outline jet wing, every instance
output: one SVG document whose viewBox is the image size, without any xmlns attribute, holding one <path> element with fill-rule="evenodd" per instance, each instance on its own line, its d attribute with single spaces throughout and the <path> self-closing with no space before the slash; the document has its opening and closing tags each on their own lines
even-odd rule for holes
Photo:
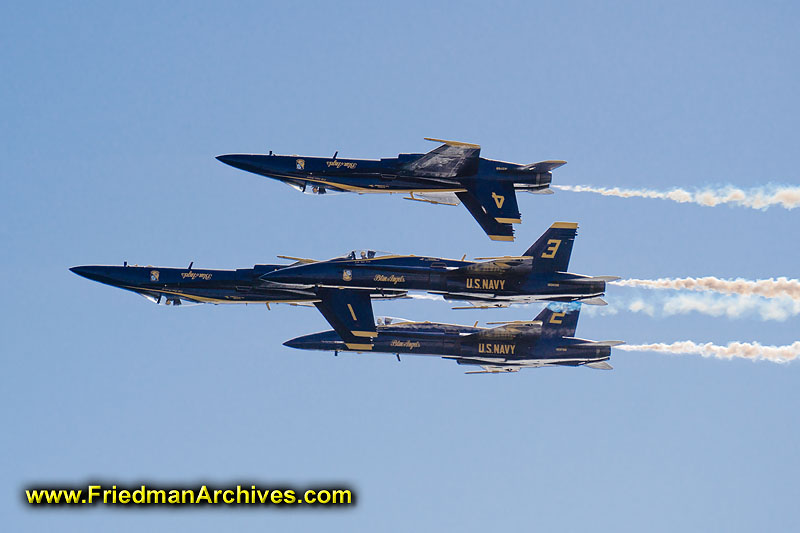
<svg viewBox="0 0 800 533">
<path fill-rule="evenodd" d="M 506 373 L 519 372 L 520 367 L 509 366 L 489 365 L 480 365 L 483 370 L 477 371 L 468 371 L 464 374 L 483 374 Z"/>
<path fill-rule="evenodd" d="M 320 288 L 316 291 L 320 300 L 314 304 L 349 348 L 354 349 L 370 350 L 372 346 L 369 340 L 377 335 L 369 291 L 363 291 L 348 289 Z"/>
<path fill-rule="evenodd" d="M 527 266 L 529 269 L 532 262 L 532 256 L 522 256 L 518 257 L 507 256 L 503 257 L 493 257 L 475 258 L 476 261 L 483 261 L 465 266 L 458 269 L 460 271 L 472 273 L 496 273 L 503 272 L 516 267 Z"/>
<path fill-rule="evenodd" d="M 425 138 L 425 140 L 443 143 L 442 145 L 406 165 L 405 169 L 417 175 L 434 177 L 451 178 L 474 174 L 477 170 L 480 153 L 480 146 L 478 145 L 454 141 L 448 141 L 439 139 Z"/>
<path fill-rule="evenodd" d="M 318 262 L 317 260 L 305 258 L 296 257 L 283 255 L 277 255 L 277 257 L 282 259 L 291 260 L 299 264 L 309 264 Z"/>
<path fill-rule="evenodd" d="M 533 335 L 541 331 L 542 321 L 516 321 L 514 322 L 508 322 L 495 328 L 487 329 L 465 336 L 462 341 L 469 342 L 481 342 L 491 340 L 505 340 L 514 339 L 528 335 Z"/>
<path fill-rule="evenodd" d="M 466 180 L 464 184 L 467 191 L 455 193 L 492 240 L 514 241 L 512 224 L 521 222 L 514 186 L 512 182 L 507 182 L 483 179 L 476 180 Z"/>
<path fill-rule="evenodd" d="M 409 197 L 404 197 L 404 199 L 440 205 L 447 205 L 456 206 L 460 204 L 460 201 L 456 194 L 451 192 L 411 192 Z"/>
</svg>

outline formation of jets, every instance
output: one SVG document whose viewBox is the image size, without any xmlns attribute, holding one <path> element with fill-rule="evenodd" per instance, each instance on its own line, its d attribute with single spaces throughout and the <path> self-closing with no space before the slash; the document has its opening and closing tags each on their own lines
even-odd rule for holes
<svg viewBox="0 0 800 533">
<path fill-rule="evenodd" d="M 476 258 L 472 260 L 386 254 L 360 249 L 326 261 L 278 255 L 289 264 L 263 264 L 232 270 L 159 267 L 87 265 L 70 268 L 76 275 L 139 294 L 156 303 L 175 306 L 190 303 L 290 304 L 316 307 L 334 329 L 289 340 L 284 345 L 308 350 L 371 352 L 432 355 L 483 368 L 475 373 L 515 372 L 523 368 L 549 366 L 582 366 L 608 370 L 611 347 L 622 341 L 590 341 L 574 337 L 581 304 L 604 305 L 605 283 L 619 278 L 612 276 L 589 276 L 567 272 L 578 225 L 571 222 L 555 222 L 521 255 Z M 521 221 L 514 191 L 548 192 L 553 170 L 565 161 L 544 161 L 526 166 L 481 158 L 479 145 L 441 140 L 442 145 L 427 154 L 402 154 L 393 159 L 367 160 L 292 156 L 235 154 L 217 157 L 226 164 L 285 182 L 301 191 L 322 194 L 331 191 L 409 193 L 409 199 L 451 205 L 463 203 L 493 240 L 513 240 L 513 224 Z M 532 321 L 492 323 L 498 327 L 484 328 L 374 317 L 371 300 L 405 298 L 419 291 L 462 303 L 453 309 L 484 309 L 547 301 L 547 307 Z"/>
</svg>

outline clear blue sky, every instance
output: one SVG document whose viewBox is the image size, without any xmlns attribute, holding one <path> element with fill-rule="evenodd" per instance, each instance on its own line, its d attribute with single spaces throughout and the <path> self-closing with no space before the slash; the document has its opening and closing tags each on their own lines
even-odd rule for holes
<svg viewBox="0 0 800 533">
<path fill-rule="evenodd" d="M 614 352 L 612 373 L 570 368 L 525 371 L 509 376 L 465 376 L 462 368 L 440 359 L 363 355 L 333 356 L 284 348 L 283 340 L 328 327 L 313 309 L 205 306 L 171 309 L 75 276 L 67 267 L 95 262 L 239 268 L 273 260 L 276 254 L 326 258 L 357 247 L 453 257 L 519 254 L 555 219 L 581 223 L 570 269 L 576 272 L 641 277 L 708 275 L 752 278 L 798 274 L 798 212 L 684 205 L 654 200 L 627 200 L 561 192 L 548 197 L 520 195 L 523 219 L 514 244 L 490 242 L 464 209 L 406 202 L 398 197 L 304 196 L 280 184 L 221 165 L 213 156 L 234 151 L 377 157 L 431 149 L 425 135 L 481 143 L 484 156 L 524 163 L 553 158 L 570 161 L 555 174 L 554 183 L 663 188 L 729 184 L 745 187 L 772 182 L 798 184 L 797 125 L 800 114 L 800 10 L 795 2 L 577 2 L 228 3 L 22 3 L 6 5 L 0 22 L 2 223 L 2 473 L 0 509 L 9 530 L 116 530 L 369 531 L 510 530 L 785 531 L 798 528 L 800 365 Z M 307 484 L 345 481 L 358 491 L 358 505 L 350 510 L 28 509 L 21 503 L 21 488 L 33 482 L 79 483 L 94 478 L 124 483 L 259 480 Z M 640 314 L 582 317 L 577 334 L 585 338 L 649 342 L 682 340 L 786 344 L 797 340 L 797 321 L 729 320 L 698 315 L 655 319 Z M 459 323 L 531 318 L 541 306 L 491 311 L 452 311 L 444 301 L 376 302 L 376 313 Z M 610 289 L 610 301 L 631 293 Z"/>
</svg>

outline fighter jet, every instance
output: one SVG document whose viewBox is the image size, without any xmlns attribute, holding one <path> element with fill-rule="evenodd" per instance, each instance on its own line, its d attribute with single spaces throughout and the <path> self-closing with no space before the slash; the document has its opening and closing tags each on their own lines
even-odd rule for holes
<svg viewBox="0 0 800 533">
<path fill-rule="evenodd" d="M 333 192 L 379 193 L 408 193 L 406 199 L 443 205 L 464 205 L 491 239 L 501 241 L 514 241 L 513 224 L 522 222 L 515 194 L 517 190 L 540 194 L 553 194 L 549 188 L 553 170 L 565 164 L 565 160 L 549 160 L 525 165 L 481 158 L 479 145 L 438 139 L 425 139 L 443 144 L 426 154 L 400 154 L 397 158 L 367 159 L 339 159 L 337 151 L 331 158 L 288 155 L 229 154 L 217 156 L 218 160 L 236 168 L 281 181 L 305 193 L 322 194 Z"/>
<path fill-rule="evenodd" d="M 371 352 L 396 353 L 399 361 L 401 354 L 440 356 L 445 359 L 455 360 L 458 364 L 480 366 L 481 370 L 466 373 L 499 373 L 516 372 L 524 368 L 535 368 L 547 366 L 585 366 L 596 369 L 612 369 L 608 361 L 612 347 L 624 343 L 623 341 L 592 341 L 574 337 L 581 304 L 550 304 L 532 321 L 505 322 L 494 328 L 484 328 L 435 323 L 384 319 L 377 327 L 377 334 L 371 345 Z M 363 351 L 349 347 L 333 330 L 294 338 L 283 344 L 289 347 L 309 350 L 332 351 Z"/>
<path fill-rule="evenodd" d="M 224 270 L 194 269 L 191 262 L 188 268 L 179 268 L 130 266 L 126 263 L 122 266 L 93 265 L 72 267 L 71 271 L 85 278 L 136 293 L 155 303 L 174 306 L 201 303 L 224 304 L 228 303 L 257 304 L 285 303 L 295 305 L 315 306 L 327 317 L 332 317 L 331 324 L 341 337 L 353 347 L 363 346 L 364 338 L 374 335 L 374 323 L 370 323 L 367 331 L 359 331 L 355 316 L 368 318 L 372 321 L 372 298 L 396 298 L 405 296 L 405 290 L 391 289 L 374 291 L 359 289 L 338 290 L 321 287 L 301 288 L 261 280 L 260 276 L 288 266 L 266 264 L 256 265 L 252 268 Z M 285 259 L 294 260 L 295 258 L 280 256 Z M 349 321 L 351 315 L 355 318 Z"/>
<path fill-rule="evenodd" d="M 547 301 L 567 302 L 578 301 L 589 304 L 606 305 L 602 297 L 606 289 L 606 283 L 620 278 L 613 276 L 591 277 L 567 272 L 578 224 L 569 222 L 556 222 L 526 251 L 519 257 L 478 258 L 474 261 L 399 255 L 379 255 L 372 251 L 363 256 L 351 256 L 323 261 L 306 260 L 293 266 L 271 271 L 261 276 L 262 280 L 294 287 L 298 290 L 314 290 L 318 288 L 357 288 L 370 291 L 391 290 L 421 291 L 442 295 L 445 299 L 467 301 L 471 305 L 455 309 L 506 307 L 513 304 Z"/>
</svg>

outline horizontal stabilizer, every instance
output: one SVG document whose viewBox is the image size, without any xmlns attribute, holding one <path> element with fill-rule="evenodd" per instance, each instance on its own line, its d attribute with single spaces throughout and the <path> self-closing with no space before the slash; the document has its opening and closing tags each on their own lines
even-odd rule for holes
<svg viewBox="0 0 800 533">
<path fill-rule="evenodd" d="M 593 305 L 604 306 L 608 305 L 606 301 L 599 297 L 595 297 L 591 298 L 580 300 L 581 303 L 589 305 Z"/>
<path fill-rule="evenodd" d="M 612 370 L 613 368 L 610 364 L 605 361 L 600 362 L 586 363 L 588 364 L 584 365 L 590 368 L 602 370 Z"/>
<path fill-rule="evenodd" d="M 625 344 L 625 341 L 613 340 L 610 340 L 606 341 L 596 341 L 592 343 L 593 346 L 597 346 L 612 347 L 620 345 Z"/>
<path fill-rule="evenodd" d="M 594 276 L 589 279 L 592 281 L 598 281 L 611 282 L 616 281 L 621 279 L 621 277 L 617 276 Z"/>
<path fill-rule="evenodd" d="M 620 345 L 625 343 L 625 341 L 614 340 L 602 341 L 595 341 L 579 339 L 575 339 L 574 337 L 565 337 L 565 340 L 577 340 L 581 342 L 566 345 L 565 347 L 611 347 Z"/>
<path fill-rule="evenodd" d="M 561 160 L 548 160 L 522 166 L 521 167 L 511 168 L 507 171 L 514 173 L 519 172 L 527 172 L 538 173 L 549 172 L 566 164 L 568 162 Z"/>
</svg>

